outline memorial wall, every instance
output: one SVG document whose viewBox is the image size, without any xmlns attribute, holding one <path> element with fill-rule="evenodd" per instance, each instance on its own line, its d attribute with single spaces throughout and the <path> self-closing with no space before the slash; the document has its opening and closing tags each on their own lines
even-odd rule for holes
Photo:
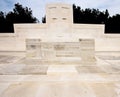
<svg viewBox="0 0 120 97">
<path fill-rule="evenodd" d="M 74 44 L 74 42 L 79 42 L 79 39 L 93 39 L 95 42 L 95 51 L 120 51 L 120 35 L 106 34 L 104 34 L 104 25 L 92 24 L 74 24 L 73 21 L 73 15 L 72 6 L 70 5 L 65 4 L 61 4 L 57 3 L 59 4 L 48 4 L 46 7 L 46 24 L 14 24 L 14 33 L 9 33 L 11 34 L 5 33 L 0 34 L 0 51 L 16 51 L 25 52 L 26 50 L 26 40 L 33 39 L 38 39 L 42 42 L 51 42 L 49 43 L 56 42 L 62 42 L 62 43 L 66 42 L 70 42 Z"/>
</svg>

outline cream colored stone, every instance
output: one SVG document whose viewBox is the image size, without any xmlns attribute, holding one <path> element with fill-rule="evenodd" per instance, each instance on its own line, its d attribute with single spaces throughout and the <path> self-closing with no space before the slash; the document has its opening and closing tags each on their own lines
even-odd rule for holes
<svg viewBox="0 0 120 97">
<path fill-rule="evenodd" d="M 51 4 L 47 6 L 47 24 L 14 24 L 15 30 L 15 34 L 1 34 L 0 37 L 0 93 L 0 97 L 120 97 L 120 48 L 119 40 L 120 36 L 118 35 L 106 35 L 102 32 L 104 32 L 104 25 L 79 24 L 72 24 L 72 7 L 68 5 L 64 4 Z M 60 15 L 56 15 L 58 12 L 59 10 Z M 100 52 L 94 52 L 98 50 Z M 52 15 L 54 12 L 54 16 Z"/>
<path fill-rule="evenodd" d="M 25 40 L 28 39 L 41 39 L 42 42 L 78 42 L 78 40 L 82 38 L 93 39 L 95 40 L 95 51 L 119 51 L 120 49 L 120 44 L 119 39 L 120 41 L 120 35 L 106 34 L 104 34 L 104 25 L 90 24 L 73 24 L 72 6 L 71 5 L 63 4 L 55 3 L 57 4 L 48 4 L 46 7 L 46 24 L 14 24 L 14 33 L 8 34 L 0 34 L 0 51 L 25 51 L 26 49 L 26 44 Z M 107 47 L 106 45 L 107 43 Z M 59 14 L 61 15 L 58 15 Z"/>
<path fill-rule="evenodd" d="M 52 4 L 47 4 L 46 9 L 46 18 L 47 24 L 50 24 L 59 23 L 57 22 L 62 23 L 70 23 L 70 25 L 73 21 L 73 18 L 72 13 L 73 15 L 73 10 L 71 6 L 71 5 L 60 3 L 62 4 L 58 3 L 50 3 Z"/>
<path fill-rule="evenodd" d="M 67 74 L 71 75 L 78 74 L 77 70 L 76 70 L 75 66 L 69 65 L 71 66 L 67 65 L 62 66 L 64 65 L 50 65 L 47 71 L 47 74 L 50 75 L 57 75 L 55 74 L 59 75 L 63 74 Z"/>
<path fill-rule="evenodd" d="M 37 59 L 46 60 L 49 62 L 49 61 L 58 62 L 64 63 L 66 60 L 66 63 L 74 63 L 76 61 L 80 63 L 82 60 L 83 62 L 90 61 L 95 61 L 95 57 L 94 50 L 95 52 L 94 45 L 95 47 L 94 42 L 94 40 L 90 39 L 79 39 L 79 42 L 43 42 L 39 39 L 27 39 L 26 42 L 27 47 L 26 48 L 26 54 L 27 52 L 26 57 L 28 58 L 32 58 L 36 59 L 37 57 Z"/>
<path fill-rule="evenodd" d="M 14 56 L 0 56 L 1 58 L 0 63 L 3 62 L 0 65 L 0 68 L 5 68 L 7 69 L 2 69 L 3 74 L 1 75 L 0 76 L 0 97 L 43 97 L 41 96 L 50 97 L 67 97 L 65 96 L 74 97 L 80 97 L 78 96 L 85 97 L 104 97 L 102 96 L 109 97 L 119 97 L 120 95 L 120 68 L 119 64 L 120 60 L 120 52 L 110 52 L 112 53 L 104 52 L 98 52 L 96 56 L 97 62 L 91 66 L 84 66 L 86 65 L 76 66 L 75 64 L 71 65 L 47 65 L 48 67 L 49 68 L 45 71 L 48 73 L 44 74 L 44 76 L 42 72 L 41 74 L 39 69 L 43 70 L 44 68 L 45 63 L 41 62 L 35 63 L 31 60 L 26 60 L 26 58 L 22 58 L 22 60 L 19 60 L 20 57 L 12 58 Z M 10 64 L 6 65 L 6 63 L 4 59 L 10 60 Z M 28 61 L 31 63 L 27 64 L 26 65 L 26 61 Z M 23 66 L 23 69 L 22 69 L 18 67 Z M 16 67 L 20 69 L 17 71 Z M 10 70 L 10 65 L 12 66 Z M 17 58 L 17 61 L 13 61 L 16 60 Z M 12 74 L 9 73 L 12 72 Z M 32 61 L 33 63 L 30 62 Z"/>
</svg>

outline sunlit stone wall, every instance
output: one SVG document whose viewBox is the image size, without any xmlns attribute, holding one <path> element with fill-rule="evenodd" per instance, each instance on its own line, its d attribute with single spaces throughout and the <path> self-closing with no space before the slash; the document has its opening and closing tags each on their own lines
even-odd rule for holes
<svg viewBox="0 0 120 97">
<path fill-rule="evenodd" d="M 9 33 L 11 34 L 5 33 L 0 34 L 0 51 L 26 51 L 26 39 L 40 39 L 42 43 L 43 42 L 78 42 L 79 39 L 94 39 L 95 41 L 95 51 L 120 51 L 120 35 L 107 34 L 104 34 L 104 25 L 88 24 L 74 24 L 73 22 L 72 5 L 70 5 L 58 3 L 59 4 L 48 4 L 46 7 L 46 24 L 33 24 L 35 23 L 29 24 L 14 24 L 14 33 Z"/>
</svg>

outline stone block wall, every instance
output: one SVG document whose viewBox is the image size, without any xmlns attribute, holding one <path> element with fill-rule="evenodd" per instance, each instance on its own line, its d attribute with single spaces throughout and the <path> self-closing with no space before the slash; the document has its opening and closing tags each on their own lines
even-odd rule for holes
<svg viewBox="0 0 120 97">
<path fill-rule="evenodd" d="M 94 40 L 92 39 L 81 39 L 77 42 L 43 42 L 39 39 L 27 39 L 26 42 L 26 57 L 29 59 L 40 59 L 49 61 L 53 60 L 52 61 L 64 60 L 65 59 L 67 61 L 80 61 L 78 62 L 83 61 L 95 61 L 95 51 Z"/>
</svg>

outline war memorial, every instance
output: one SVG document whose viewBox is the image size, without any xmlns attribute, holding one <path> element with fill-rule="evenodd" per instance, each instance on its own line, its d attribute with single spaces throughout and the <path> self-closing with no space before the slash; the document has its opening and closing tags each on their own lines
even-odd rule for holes
<svg viewBox="0 0 120 97">
<path fill-rule="evenodd" d="M 27 24 L 14 24 L 14 33 L 1 33 L 0 36 L 0 97 L 120 97 L 120 35 L 116 34 L 105 34 L 104 31 L 105 25 L 99 24 L 73 24 L 73 12 L 72 5 L 65 4 L 59 3 L 54 3 L 50 4 L 47 4 L 46 9 L 46 24 L 33 24 L 35 23 Z"/>
</svg>

